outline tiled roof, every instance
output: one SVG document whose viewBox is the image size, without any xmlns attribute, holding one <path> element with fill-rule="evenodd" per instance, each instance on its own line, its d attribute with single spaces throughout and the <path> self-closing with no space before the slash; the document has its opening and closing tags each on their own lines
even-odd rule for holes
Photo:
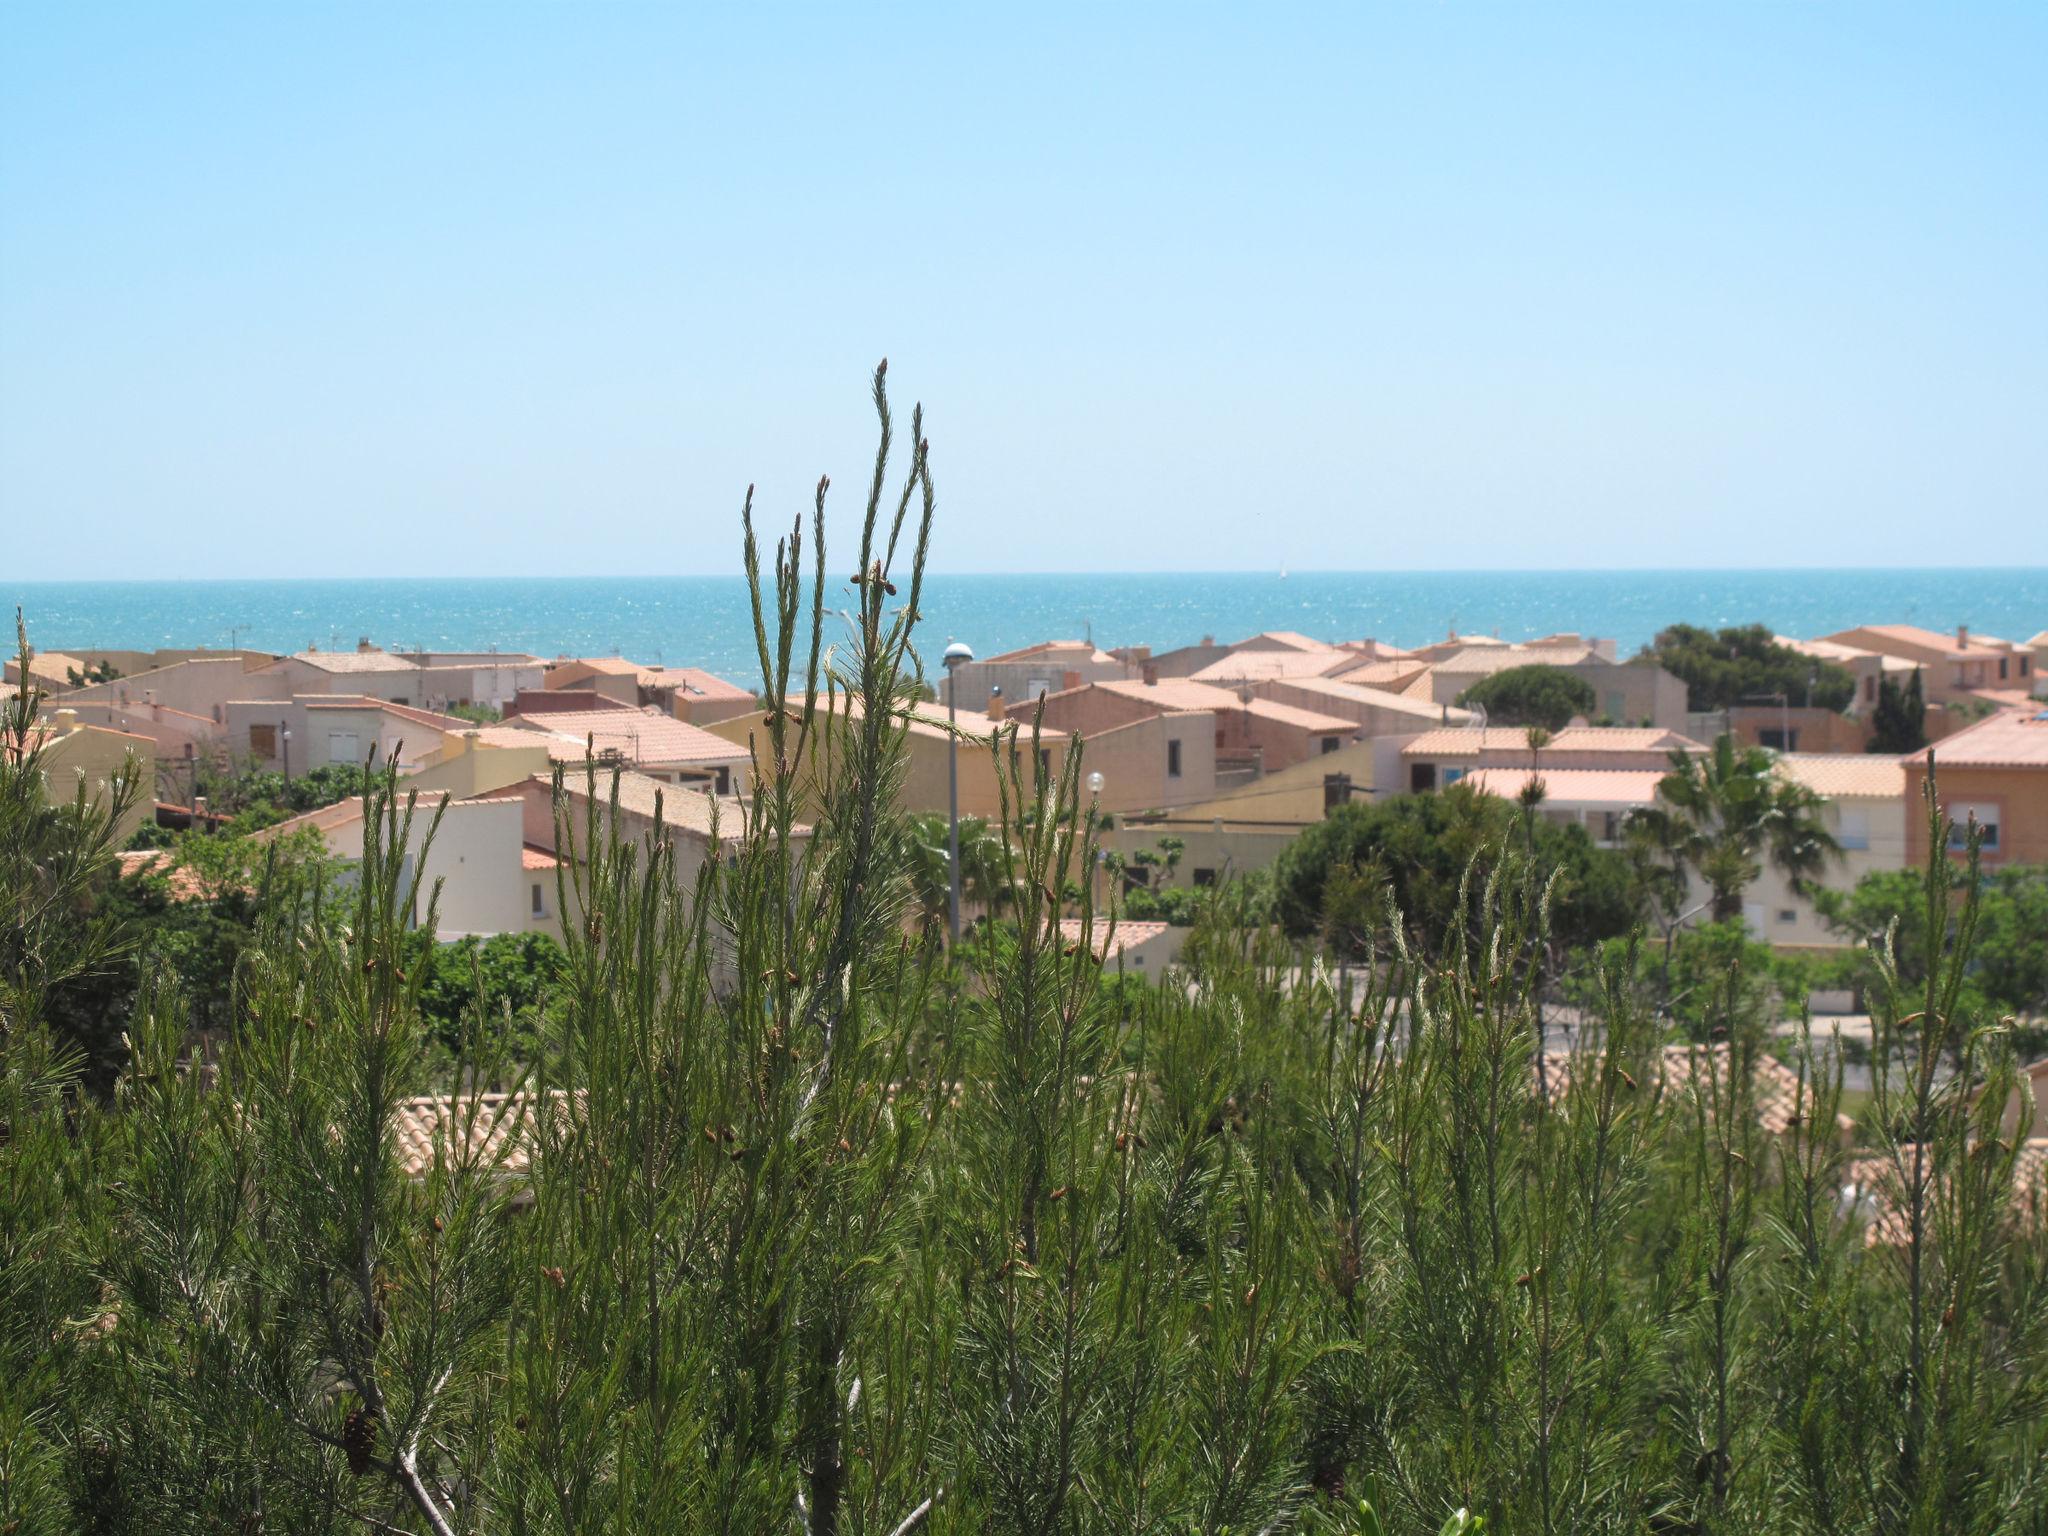
<svg viewBox="0 0 2048 1536">
<path fill-rule="evenodd" d="M 1902 658 L 1853 645 L 1825 639 L 1807 640 L 1775 634 L 1776 643 L 1797 653 L 1819 660 L 1847 664 L 1875 657 L 1880 661 L 1880 671 L 1909 672 L 1915 669 L 1913 663 Z"/>
<path fill-rule="evenodd" d="M 1305 652 L 1325 652 L 1336 648 L 1329 644 L 1297 632 L 1283 631 L 1265 631 L 1236 643 L 1238 647 L 1277 648 Z"/>
<path fill-rule="evenodd" d="M 550 740 L 550 757 L 563 762 L 583 762 L 593 740 L 597 751 L 616 750 L 632 763 L 646 765 L 697 764 L 729 765 L 747 761 L 746 750 L 695 725 L 665 716 L 632 709 L 540 712 L 518 716 L 514 728 L 542 734 Z"/>
<path fill-rule="evenodd" d="M 1758 1126 L 1768 1134 L 1781 1135 L 1793 1129 L 1805 1108 L 1812 1104 L 1811 1089 L 1802 1092 L 1798 1075 L 1771 1056 L 1760 1052 L 1753 1063 L 1751 1089 Z M 1724 1079 L 1731 1068 L 1730 1046 L 1725 1043 L 1712 1046 L 1673 1044 L 1662 1047 L 1659 1062 L 1663 1082 L 1648 1088 L 1670 1092 L 1687 1090 L 1698 1076 L 1703 1086 L 1711 1078 Z M 1572 1051 L 1545 1051 L 1544 1058 L 1545 1078 L 1552 1101 L 1561 1100 L 1569 1088 L 1570 1076 L 1575 1060 L 1583 1060 L 1598 1071 L 1604 1054 L 1596 1050 L 1577 1057 Z M 1848 1129 L 1853 1123 L 1839 1116 L 1836 1129 Z"/>
<path fill-rule="evenodd" d="M 1864 1240 L 1867 1247 L 1903 1247 L 1909 1240 L 1908 1214 L 1903 1210 L 1906 1179 L 1913 1176 L 1913 1146 L 1909 1143 L 1899 1149 L 1899 1162 L 1887 1155 L 1859 1157 L 1844 1169 L 1845 1195 L 1865 1219 Z M 2048 1138 L 2030 1138 L 2020 1145 L 2014 1165 L 2011 1215 L 2023 1229 L 2039 1231 L 2048 1217 Z M 1931 1184 L 1939 1175 L 1923 1166 L 1923 1174 Z M 1930 1198 L 1939 1193 L 1930 1187 Z"/>
<path fill-rule="evenodd" d="M 398 656 L 386 652 L 373 650 L 368 652 L 352 651 L 321 652 L 311 651 L 295 653 L 288 659 L 300 662 L 317 670 L 333 674 L 406 672 L 416 671 L 413 664 Z"/>
<path fill-rule="evenodd" d="M 1490 675 L 1525 666 L 1547 666 L 1563 668 L 1589 663 L 1604 666 L 1619 666 L 1590 648 L 1581 644 L 1528 648 L 1474 648 L 1455 653 L 1435 663 L 1434 671 L 1445 676 Z"/>
<path fill-rule="evenodd" d="M 521 856 L 521 866 L 524 871 L 542 871 L 554 869 L 559 866 L 560 860 L 554 852 L 534 844 L 528 843 L 522 845 Z"/>
<path fill-rule="evenodd" d="M 1901 799 L 1905 791 L 1905 768 L 1900 758 L 1887 755 L 1855 754 L 1782 754 L 1777 760 L 1779 771 L 1814 792 L 1827 798 Z"/>
<path fill-rule="evenodd" d="M 750 701 L 755 697 L 752 691 L 700 668 L 688 667 L 658 668 L 656 686 L 674 687 L 691 697 Z"/>
<path fill-rule="evenodd" d="M 308 710 L 375 709 L 406 721 L 427 726 L 445 734 L 465 732 L 473 729 L 473 722 L 456 717 L 364 695 L 296 695 L 293 701 Z"/>
<path fill-rule="evenodd" d="M 987 663 L 1021 662 L 1043 657 L 1048 658 L 1058 655 L 1080 654 L 1092 662 L 1115 664 L 1117 659 L 1084 640 L 1049 640 L 980 659 Z"/>
<path fill-rule="evenodd" d="M 745 830 L 745 806 L 738 798 L 666 783 L 627 769 L 618 773 L 618 802 L 621 812 L 651 821 L 659 801 L 664 826 L 710 837 L 715 823 L 720 843 L 736 842 Z M 563 775 L 564 794 L 581 799 L 593 793 L 600 803 L 609 803 L 612 792 L 612 773 L 607 770 L 597 770 L 594 785 L 584 772 L 567 771 Z M 537 776 L 528 782 L 546 789 L 552 780 Z"/>
<path fill-rule="evenodd" d="M 1475 768 L 1462 781 L 1477 791 L 1508 799 L 1518 799 L 1532 778 L 1539 779 L 1545 788 L 1545 803 L 1557 806 L 1573 805 L 1647 807 L 1653 804 L 1665 772 L 1655 769 L 1546 769 L 1533 772 L 1526 767 Z"/>
<path fill-rule="evenodd" d="M 1428 675 L 1431 664 L 1423 660 L 1408 658 L 1393 658 L 1369 663 L 1351 670 L 1334 674 L 1330 680 L 1363 687 L 1387 690 L 1403 688 L 1418 678 Z"/>
<path fill-rule="evenodd" d="M 1613 752 L 1642 753 L 1677 749 L 1703 750 L 1700 744 L 1676 732 L 1655 728 L 1581 726 L 1566 728 L 1554 734 L 1542 750 L 1550 754 Z M 1477 755 L 1483 752 L 1528 751 L 1528 730 L 1524 727 L 1465 727 L 1426 732 L 1402 748 L 1403 756 L 1442 756 Z"/>
<path fill-rule="evenodd" d="M 125 850 L 117 854 L 121 878 L 135 878 L 150 874 L 162 874 L 167 878 L 169 896 L 178 901 L 211 899 L 213 893 L 197 872 L 188 866 L 172 862 L 170 851 L 162 849 Z"/>
<path fill-rule="evenodd" d="M 1358 728 L 1356 722 L 1344 717 L 1329 715 L 1298 706 L 1264 698 L 1256 698 L 1247 703 L 1242 703 L 1237 707 L 1248 716 L 1314 734 L 1354 734 Z"/>
<path fill-rule="evenodd" d="M 1935 743 L 1928 751 L 1938 769 L 1950 765 L 1966 767 L 2048 767 L 2048 702 L 2043 702 L 2039 709 L 2025 708 L 1995 715 Z M 1924 763 L 1926 755 L 1915 753 L 1912 760 Z"/>
<path fill-rule="evenodd" d="M 437 1146 L 450 1158 L 497 1163 L 504 1173 L 524 1173 L 530 1166 L 536 1131 L 535 1118 L 540 1102 L 536 1094 L 522 1093 L 416 1097 L 399 1102 L 393 1115 L 392 1134 L 398 1165 L 407 1178 L 422 1178 L 433 1168 Z M 551 1090 L 559 1108 L 570 1098 L 563 1090 Z"/>
<path fill-rule="evenodd" d="M 1093 949 L 1098 958 L 1114 959 L 1117 955 L 1155 939 L 1169 931 L 1170 925 L 1164 922 L 1119 920 L 1115 923 L 1113 936 L 1110 921 L 1105 917 L 1098 917 L 1093 923 L 1091 939 Z M 1067 943 L 1080 943 L 1083 935 L 1083 923 L 1078 919 L 1062 919 L 1059 925 L 1060 934 Z"/>
<path fill-rule="evenodd" d="M 1315 677 L 1351 668 L 1356 660 L 1355 653 L 1324 647 L 1313 650 L 1284 649 L 1235 651 L 1198 669 L 1192 675 L 1193 680 L 1212 683 L 1230 683 L 1278 678 Z"/>
<path fill-rule="evenodd" d="M 1963 660 L 1994 660 L 2005 653 L 2002 648 L 1980 644 L 1973 640 L 1959 645 L 1957 635 L 1932 631 L 1918 626 L 1901 624 L 1871 624 L 1825 638 L 1852 645 L 1860 643 L 1849 636 L 1856 633 L 1877 637 L 1897 644 L 1940 652 L 1944 658 Z"/>
<path fill-rule="evenodd" d="M 1444 709 L 1437 704 L 1343 679 L 1317 677 L 1285 679 L 1289 687 L 1335 701 L 1342 701 L 1438 722 L 1443 719 Z M 1458 711 L 1456 718 L 1463 718 L 1464 711 Z"/>
</svg>

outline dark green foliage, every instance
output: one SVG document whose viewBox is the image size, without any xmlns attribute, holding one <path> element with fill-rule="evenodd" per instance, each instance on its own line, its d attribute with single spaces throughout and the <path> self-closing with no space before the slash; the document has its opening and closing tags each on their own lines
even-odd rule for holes
<svg viewBox="0 0 2048 1536">
<path fill-rule="evenodd" d="M 1742 747 L 1724 733 L 1704 755 L 1673 750 L 1670 771 L 1659 784 L 1657 805 L 1632 815 L 1628 832 L 1641 863 L 1662 865 L 1674 875 L 1690 872 L 1710 889 L 1710 920 L 1725 923 L 1741 918 L 1742 894 L 1769 865 L 1789 877 L 1796 889 L 1806 886 L 1841 854 L 1820 815 L 1821 798 L 1805 786 L 1777 772 L 1773 755 L 1763 748 Z M 1659 888 L 1667 906 L 1683 898 L 1684 885 L 1673 879 Z"/>
<path fill-rule="evenodd" d="M 1522 842 L 1527 826 L 1517 805 L 1455 785 L 1442 792 L 1337 807 L 1326 819 L 1305 831 L 1282 855 L 1273 871 L 1277 918 L 1289 933 L 1303 938 L 1326 931 L 1332 876 L 1348 868 L 1352 885 L 1388 888 L 1414 936 L 1423 943 L 1453 930 L 1459 922 L 1461 885 L 1470 861 L 1509 837 Z M 1581 827 L 1555 825 L 1538 817 L 1533 826 L 1537 859 L 1559 873 L 1551 931 L 1560 942 L 1575 947 L 1626 933 L 1637 919 L 1627 866 L 1617 854 L 1595 847 Z"/>
<path fill-rule="evenodd" d="M 1920 750 L 1927 745 L 1925 726 L 1925 704 L 1920 671 L 1916 668 L 1902 689 L 1889 674 L 1881 678 L 1879 694 L 1871 719 L 1873 734 L 1867 749 L 1874 753 L 1902 754 Z"/>
<path fill-rule="evenodd" d="M 1535 726 L 1554 731 L 1566 726 L 1574 717 L 1592 718 L 1598 703 L 1593 685 L 1572 673 L 1553 666 L 1534 664 L 1507 669 L 1490 675 L 1463 691 L 1455 702 L 1462 707 L 1483 706 L 1490 726 Z"/>
<path fill-rule="evenodd" d="M 1978 882 L 1975 938 L 1962 983 L 1962 994 L 1973 1011 L 1990 1016 L 2013 1015 L 2024 1021 L 2048 1019 L 2048 905 L 2048 867 L 2006 866 L 1982 872 Z M 1821 892 L 1815 904 L 1835 932 L 1856 943 L 1881 948 L 1886 933 L 1896 933 L 1897 970 L 1909 986 L 1924 982 L 1925 914 L 1922 877 L 1912 871 L 1874 871 L 1862 877 L 1850 893 Z M 1958 937 L 1953 918 L 1943 938 L 1944 952 L 1952 951 Z"/>
<path fill-rule="evenodd" d="M 288 780 L 280 771 L 202 771 L 198 791 L 208 798 L 212 813 L 233 815 L 230 831 L 240 834 L 250 833 L 365 792 L 369 778 L 361 765 L 327 764 L 308 772 L 294 772 Z"/>
<path fill-rule="evenodd" d="M 1697 712 L 1720 710 L 1782 693 L 1791 704 L 1840 711 L 1848 708 L 1855 699 L 1855 679 L 1838 665 L 1814 660 L 1778 643 L 1766 625 L 1752 625 L 1710 630 L 1685 623 L 1664 628 L 1640 654 L 1641 658 L 1655 662 L 1688 684 L 1690 710 Z"/>
<path fill-rule="evenodd" d="M 417 931 L 410 936 L 408 966 L 423 970 L 419 1007 L 428 1031 L 449 1051 L 461 1050 L 467 1033 L 480 1018 L 493 1033 L 507 1032 L 519 1053 L 528 1055 L 547 1026 L 547 1007 L 566 971 L 562 947 L 544 933 L 498 934 L 485 938 L 470 936 L 450 943 L 436 943 L 429 931 Z"/>
</svg>

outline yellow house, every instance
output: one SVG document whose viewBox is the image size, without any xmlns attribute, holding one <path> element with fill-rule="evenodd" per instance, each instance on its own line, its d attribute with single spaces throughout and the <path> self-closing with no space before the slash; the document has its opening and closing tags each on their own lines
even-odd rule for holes
<svg viewBox="0 0 2048 1536">
<path fill-rule="evenodd" d="M 945 813 L 948 809 L 948 762 L 957 759 L 960 815 L 994 820 L 1001 815 L 1001 788 L 991 741 L 999 729 L 1004 733 L 1002 751 L 1028 794 L 1034 793 L 1040 774 L 1058 775 L 1068 746 L 1064 732 L 1042 731 L 1034 759 L 1030 722 L 961 709 L 957 716 L 958 741 L 947 727 L 945 706 L 924 702 L 910 708 L 906 724 L 907 764 L 899 804 L 911 813 Z M 761 711 L 710 723 L 704 728 L 763 757 L 772 752 Z M 822 700 L 810 742 L 814 772 L 826 722 Z M 841 731 L 847 720 L 859 718 L 859 705 L 837 700 Z"/>
<path fill-rule="evenodd" d="M 459 801 L 514 786 L 536 776 L 546 779 L 551 773 L 549 737 L 517 727 L 487 726 L 452 736 L 415 771 L 405 777 L 406 786 L 423 792 L 444 791 Z"/>
<path fill-rule="evenodd" d="M 44 726 L 43 747 L 47 797 L 52 805 L 71 805 L 82 782 L 89 800 L 100 802 L 118 780 L 133 776 L 138 782 L 137 791 L 115 829 L 115 847 L 125 846 L 141 826 L 155 818 L 155 743 L 148 737 L 80 723 L 73 712 L 59 708 Z"/>
</svg>

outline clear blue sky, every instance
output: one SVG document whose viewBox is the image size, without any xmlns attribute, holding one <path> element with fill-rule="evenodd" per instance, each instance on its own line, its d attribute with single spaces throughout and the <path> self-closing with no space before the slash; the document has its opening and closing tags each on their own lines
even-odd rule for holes
<svg viewBox="0 0 2048 1536">
<path fill-rule="evenodd" d="M 737 568 L 736 506 L 750 479 L 779 520 L 829 471 L 844 514 L 866 467 L 866 372 L 886 352 L 902 404 L 926 400 L 943 506 L 934 566 L 965 571 L 2048 563 L 2048 6 L 1719 2 L 923 8 L 452 4 L 11 4 L 0 14 L 0 568 L 16 577 L 719 572 Z"/>
</svg>

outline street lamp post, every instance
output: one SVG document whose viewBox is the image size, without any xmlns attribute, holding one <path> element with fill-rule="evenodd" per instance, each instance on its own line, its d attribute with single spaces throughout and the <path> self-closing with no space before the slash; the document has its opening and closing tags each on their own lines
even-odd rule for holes
<svg viewBox="0 0 2048 1536">
<path fill-rule="evenodd" d="M 291 739 L 291 729 L 280 721 L 280 744 L 282 768 L 284 783 L 288 787 L 290 783 L 289 747 Z"/>
<path fill-rule="evenodd" d="M 964 643 L 955 641 L 947 646 L 942 658 L 947 672 L 947 700 L 949 727 L 949 813 L 948 836 L 949 880 L 949 932 L 951 941 L 957 944 L 960 935 L 962 885 L 959 859 L 958 814 L 956 673 L 958 665 L 973 660 L 973 650 Z"/>
</svg>

